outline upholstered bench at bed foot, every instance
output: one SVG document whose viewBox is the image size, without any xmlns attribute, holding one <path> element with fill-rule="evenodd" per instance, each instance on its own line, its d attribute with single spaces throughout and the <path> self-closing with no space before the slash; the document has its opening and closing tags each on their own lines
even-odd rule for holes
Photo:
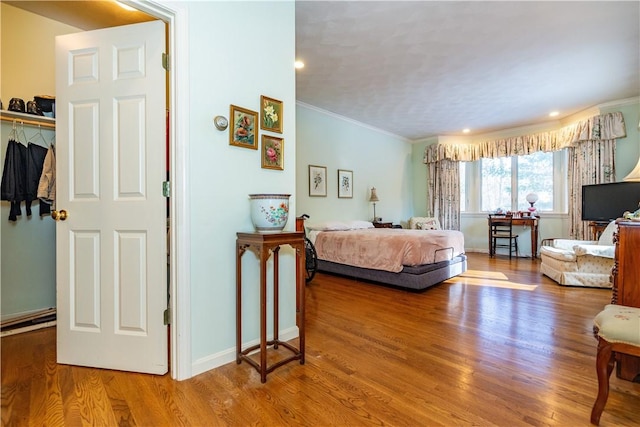
<svg viewBox="0 0 640 427">
<path fill-rule="evenodd" d="M 616 360 L 616 353 L 632 355 L 640 357 L 640 308 L 609 304 L 594 318 L 594 333 L 598 339 L 598 345 L 596 363 L 596 367 L 598 382 L 598 394 L 591 413 L 591 422 L 597 426 L 609 395 L 609 379 Z"/>
</svg>

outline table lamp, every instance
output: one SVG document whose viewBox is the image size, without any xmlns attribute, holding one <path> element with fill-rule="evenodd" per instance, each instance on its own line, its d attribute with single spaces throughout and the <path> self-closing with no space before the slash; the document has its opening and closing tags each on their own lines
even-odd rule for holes
<svg viewBox="0 0 640 427">
<path fill-rule="evenodd" d="M 371 191 L 369 201 L 373 203 L 373 207 L 374 215 L 373 220 L 374 222 L 377 221 L 376 212 L 375 210 L 376 204 L 379 200 L 378 196 L 377 195 L 376 188 L 372 186 Z"/>
<path fill-rule="evenodd" d="M 623 181 L 637 182 L 640 181 L 640 158 L 638 162 L 632 171 L 625 177 L 624 176 Z"/>
<path fill-rule="evenodd" d="M 538 199 L 538 195 L 535 193 L 530 193 L 526 195 L 526 199 L 530 206 L 528 209 L 530 213 L 531 212 L 532 213 L 536 211 L 536 209 L 534 206 L 535 203 Z"/>
</svg>

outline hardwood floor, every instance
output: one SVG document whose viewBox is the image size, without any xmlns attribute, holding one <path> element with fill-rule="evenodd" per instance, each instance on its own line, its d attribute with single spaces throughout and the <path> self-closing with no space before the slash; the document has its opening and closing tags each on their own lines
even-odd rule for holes
<svg viewBox="0 0 640 427">
<path fill-rule="evenodd" d="M 261 384 L 259 374 L 247 364 L 232 363 L 180 383 L 167 377 L 58 365 L 55 361 L 55 327 L 2 338 L 2 426 L 48 425 L 53 426 L 107 425 L 112 426 L 226 426 L 266 425 L 349 426 L 356 425 L 443 426 L 587 426 L 597 389 L 595 366 L 596 341 L 592 335 L 592 319 L 610 300 L 610 290 L 561 287 L 539 273 L 539 263 L 526 259 L 490 258 L 485 254 L 470 254 L 466 276 L 448 281 L 419 294 L 320 274 L 307 287 L 307 354 L 305 366 L 293 361 L 269 374 L 266 384 Z M 601 426 L 640 426 L 640 384 L 621 380 L 612 375 L 610 396 L 601 419 Z"/>
</svg>

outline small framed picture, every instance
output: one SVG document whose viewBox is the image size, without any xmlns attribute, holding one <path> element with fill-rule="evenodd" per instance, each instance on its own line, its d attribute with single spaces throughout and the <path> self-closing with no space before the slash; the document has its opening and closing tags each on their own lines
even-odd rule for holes
<svg viewBox="0 0 640 427">
<path fill-rule="evenodd" d="M 349 170 L 338 170 L 338 198 L 353 198 L 353 172 Z"/>
<path fill-rule="evenodd" d="M 261 164 L 261 168 L 283 170 L 284 168 L 284 139 L 278 137 L 267 135 L 261 135 L 262 142 L 261 155 L 262 159 Z"/>
<path fill-rule="evenodd" d="M 327 192 L 326 167 L 321 166 L 309 165 L 309 197 L 327 197 Z"/>
<path fill-rule="evenodd" d="M 258 144 L 256 132 L 257 129 L 258 113 L 250 110 L 233 105 L 230 105 L 230 112 L 231 123 L 230 132 L 230 145 L 258 150 Z"/>
<path fill-rule="evenodd" d="M 264 130 L 282 133 L 283 129 L 283 102 L 263 95 L 261 97 L 261 104 L 260 115 L 261 117 L 260 128 Z"/>
</svg>

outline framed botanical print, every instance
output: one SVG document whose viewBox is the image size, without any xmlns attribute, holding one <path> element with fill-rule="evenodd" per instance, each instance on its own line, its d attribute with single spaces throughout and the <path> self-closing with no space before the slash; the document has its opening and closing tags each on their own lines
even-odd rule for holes
<svg viewBox="0 0 640 427">
<path fill-rule="evenodd" d="M 282 101 L 262 95 L 261 97 L 260 122 L 260 128 L 264 130 L 280 133 L 283 133 L 283 105 Z"/>
<path fill-rule="evenodd" d="M 230 132 L 230 145 L 253 149 L 258 149 L 258 144 L 256 132 L 257 129 L 258 113 L 250 110 L 233 105 L 230 105 L 230 112 L 231 123 Z"/>
<path fill-rule="evenodd" d="M 338 170 L 338 198 L 353 198 L 353 172 L 349 170 Z"/>
<path fill-rule="evenodd" d="M 278 137 L 267 135 L 261 135 L 262 142 L 261 155 L 262 160 L 261 165 L 262 168 L 270 169 L 283 170 L 284 168 L 284 139 Z"/>
<path fill-rule="evenodd" d="M 326 167 L 313 165 L 309 165 L 309 197 L 327 197 L 327 179 Z"/>
</svg>

